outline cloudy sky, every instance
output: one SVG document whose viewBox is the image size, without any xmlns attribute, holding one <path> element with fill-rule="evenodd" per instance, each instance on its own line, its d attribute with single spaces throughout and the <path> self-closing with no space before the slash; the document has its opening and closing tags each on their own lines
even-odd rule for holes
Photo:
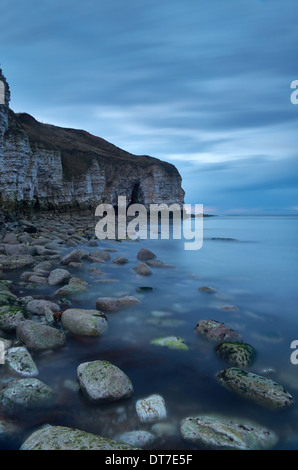
<svg viewBox="0 0 298 470">
<path fill-rule="evenodd" d="M 81 3 L 73 0 L 1 0 L 0 31 L 0 63 L 11 87 L 12 95 L 11 108 L 17 112 L 28 112 L 41 121 L 68 127 L 85 129 L 133 153 L 151 155 L 174 163 L 181 173 L 188 203 L 203 203 L 207 212 L 261 212 L 298 211 L 298 107 L 291 103 L 291 82 L 298 79 L 297 45 L 298 39 L 298 0 L 85 0 Z"/>
</svg>

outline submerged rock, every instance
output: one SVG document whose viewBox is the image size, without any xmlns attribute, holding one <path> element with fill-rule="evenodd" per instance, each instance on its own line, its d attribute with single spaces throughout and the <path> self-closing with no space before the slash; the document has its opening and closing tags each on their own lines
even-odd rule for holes
<svg viewBox="0 0 298 470">
<path fill-rule="evenodd" d="M 62 258 L 61 260 L 61 264 L 64 265 L 68 265 L 73 262 L 78 263 L 80 263 L 82 259 L 86 258 L 89 256 L 89 252 L 85 250 L 81 250 L 77 249 L 79 250 L 74 250 L 69 253 Z"/>
<path fill-rule="evenodd" d="M 2 389 L 0 393 L 0 405 L 4 410 L 6 412 L 28 409 L 38 408 L 48 406 L 52 404 L 54 399 L 54 391 L 48 386 L 36 378 L 23 378 L 25 379 L 20 379 L 9 382 L 7 386 Z"/>
<path fill-rule="evenodd" d="M 88 362 L 80 364 L 77 370 L 78 378 L 82 392 L 92 403 L 104 403 L 116 401 L 125 398 L 130 397 L 133 393 L 133 386 L 128 376 L 120 369 L 107 361 L 99 361 Z"/>
<path fill-rule="evenodd" d="M 7 352 L 5 356 L 5 364 L 13 371 L 24 377 L 33 377 L 38 375 L 38 370 L 33 360 L 31 355 L 25 347 L 11 347 Z"/>
<path fill-rule="evenodd" d="M 248 423 L 238 422 L 223 418 L 219 418 L 211 416 L 186 417 L 181 423 L 181 435 L 184 440 L 201 448 L 224 450 L 260 450 L 269 449 L 275 446 L 278 441 L 278 438 L 275 433 L 268 429 L 253 423 Z"/>
<path fill-rule="evenodd" d="M 241 367 L 245 367 L 251 365 L 253 362 L 256 354 L 254 348 L 248 344 L 244 343 L 232 342 L 226 342 L 222 343 L 216 347 L 216 351 L 219 356 L 223 359 L 229 362 L 234 365 Z"/>
<path fill-rule="evenodd" d="M 16 332 L 17 338 L 25 344 L 29 350 L 38 351 L 50 349 L 55 349 L 64 346 L 65 342 L 65 334 L 57 329 L 49 326 L 45 325 L 29 320 L 26 320 L 18 325 Z"/>
<path fill-rule="evenodd" d="M 135 430 L 137 431 L 132 431 L 123 433 L 117 436 L 116 437 L 115 439 L 120 442 L 131 445 L 136 447 L 143 448 L 149 447 L 151 445 L 156 441 L 156 436 L 153 434 L 147 431 L 141 430 Z"/>
<path fill-rule="evenodd" d="M 119 310 L 119 309 L 127 307 L 131 305 L 138 304 L 141 302 L 136 298 L 132 296 L 125 296 L 120 298 L 112 297 L 102 297 L 97 299 L 96 302 L 96 308 L 105 312 L 110 312 Z"/>
<path fill-rule="evenodd" d="M 150 423 L 166 419 L 167 415 L 165 404 L 165 402 L 162 396 L 155 394 L 146 398 L 138 400 L 136 404 L 136 411 L 140 421 L 144 423 L 148 422 Z"/>
<path fill-rule="evenodd" d="M 273 409 L 279 409 L 291 407 L 293 406 L 295 402 L 292 396 L 285 390 L 283 386 L 268 378 L 237 368 L 229 368 L 216 373 L 216 381 L 227 389 L 232 391 L 265 407 Z"/>
<path fill-rule="evenodd" d="M 19 428 L 12 422 L 2 417 L 0 417 L 0 440 L 6 439 L 15 435 L 18 434 L 19 430 Z"/>
<path fill-rule="evenodd" d="M 83 431 L 76 429 L 60 426 L 51 426 L 47 425 L 34 432 L 27 439 L 22 445 L 20 450 L 139 450 L 136 448 L 124 443 L 119 442 Z"/>
<path fill-rule="evenodd" d="M 241 341 L 242 339 L 241 335 L 236 331 L 217 321 L 213 320 L 200 320 L 196 326 L 195 331 L 201 335 L 212 341 L 218 342 L 222 341 Z"/>
<path fill-rule="evenodd" d="M 138 266 L 137 266 L 133 268 L 136 273 L 143 276 L 147 276 L 152 274 L 152 272 L 148 266 L 144 263 L 139 263 Z"/>
<path fill-rule="evenodd" d="M 129 262 L 127 258 L 123 257 L 118 257 L 114 259 L 113 262 L 115 264 L 121 265 L 125 264 Z"/>
<path fill-rule="evenodd" d="M 216 292 L 216 290 L 215 289 L 208 286 L 202 286 L 198 289 L 200 292 L 212 294 Z"/>
<path fill-rule="evenodd" d="M 188 350 L 189 349 L 187 345 L 185 344 L 184 340 L 178 337 L 174 336 L 166 336 L 168 337 L 164 337 L 153 339 L 150 343 L 154 345 L 167 347 L 170 349 Z"/>
<path fill-rule="evenodd" d="M 74 309 L 69 309 L 64 311 L 62 315 L 61 320 L 63 327 L 69 331 L 74 334 L 80 335 L 91 336 L 99 336 L 103 334 L 107 331 L 108 327 L 107 320 L 104 314 L 96 310 Z"/>
</svg>

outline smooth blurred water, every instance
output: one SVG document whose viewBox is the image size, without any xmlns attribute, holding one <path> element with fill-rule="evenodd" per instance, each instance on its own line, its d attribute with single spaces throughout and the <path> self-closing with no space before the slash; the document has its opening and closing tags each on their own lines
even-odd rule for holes
<svg viewBox="0 0 298 470">
<path fill-rule="evenodd" d="M 187 416 L 199 414 L 217 414 L 249 420 L 268 426 L 280 436 L 279 449 L 298 448 L 298 431 L 297 408 L 275 413 L 235 395 L 219 386 L 214 378 L 216 372 L 229 366 L 215 355 L 213 344 L 198 336 L 193 330 L 200 319 L 212 319 L 220 321 L 240 332 L 244 341 L 249 343 L 258 351 L 255 363 L 247 369 L 260 374 L 265 368 L 274 368 L 275 372 L 271 378 L 282 384 L 298 402 L 298 365 L 290 364 L 291 342 L 298 339 L 297 285 L 298 273 L 298 217 L 273 217 L 223 216 L 204 219 L 204 245 L 199 251 L 184 251 L 184 240 L 148 240 L 115 242 L 103 241 L 99 247 L 117 250 L 110 257 L 125 256 L 130 262 L 120 267 L 109 261 L 97 267 L 105 273 L 98 277 L 89 271 L 89 263 L 72 274 L 88 281 L 90 285 L 88 292 L 73 302 L 73 307 L 94 308 L 97 297 L 133 295 L 140 299 L 141 304 L 108 315 L 109 331 L 104 337 L 93 339 L 79 339 L 68 336 L 66 347 L 56 352 L 39 354 L 34 356 L 40 371 L 39 378 L 56 389 L 59 397 L 59 406 L 52 412 L 43 412 L 22 416 L 23 438 L 42 423 L 65 424 L 113 438 L 119 432 L 137 429 L 150 429 L 150 425 L 141 425 L 136 417 L 135 401 L 154 393 L 161 394 L 165 399 L 169 419 L 178 426 L 181 419 Z M 76 370 L 79 363 L 98 359 L 108 360 L 125 371 L 134 385 L 134 397 L 111 405 L 90 406 L 77 390 L 68 390 L 65 380 L 76 381 Z M 150 248 L 162 262 L 175 266 L 171 269 L 152 268 L 153 274 L 147 277 L 138 276 L 132 268 L 138 264 L 136 256 L 141 247 Z M 171 350 L 150 344 L 152 339 L 171 335 L 181 336 L 189 347 L 189 351 Z M 177 436 L 158 444 L 162 448 L 181 449 L 189 447 Z M 217 291 L 214 295 L 198 292 L 200 286 L 211 286 Z M 136 292 L 141 285 L 155 288 L 152 292 Z M 172 326 L 162 324 L 163 319 L 176 320 Z M 224 306 L 236 306 L 236 311 L 225 311 Z M 113 283 L 97 282 L 103 279 L 114 279 Z M 231 238 L 235 240 L 217 240 L 211 238 Z"/>
</svg>

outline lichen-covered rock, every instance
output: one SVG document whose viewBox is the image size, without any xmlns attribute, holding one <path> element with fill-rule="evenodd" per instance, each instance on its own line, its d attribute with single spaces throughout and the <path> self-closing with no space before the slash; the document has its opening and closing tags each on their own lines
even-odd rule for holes
<svg viewBox="0 0 298 470">
<path fill-rule="evenodd" d="M 69 309 L 64 311 L 62 315 L 61 320 L 63 327 L 69 331 L 74 334 L 86 336 L 99 336 L 103 334 L 107 331 L 108 327 L 107 319 L 103 313 L 96 310 L 74 309 Z"/>
<path fill-rule="evenodd" d="M 88 362 L 80 364 L 77 370 L 77 374 L 81 389 L 87 399 L 94 403 L 104 403 L 116 401 L 125 398 L 130 397 L 133 393 L 133 386 L 128 376 L 120 369 L 107 361 L 98 361 Z"/>
<path fill-rule="evenodd" d="M 275 446 L 279 439 L 274 432 L 257 424 L 251 423 L 233 421 L 225 418 L 221 418 L 210 416 L 199 416 L 197 417 L 188 417 L 181 421 L 181 434 L 183 439 L 188 442 L 201 448 L 213 450 L 262 450 L 269 449 Z"/>
<path fill-rule="evenodd" d="M 22 308 L 14 305 L 5 305 L 0 307 L 0 328 L 6 331 L 10 332 L 15 330 L 19 324 L 25 320 L 24 313 Z"/>
<path fill-rule="evenodd" d="M 49 406 L 53 403 L 54 397 L 54 391 L 48 386 L 36 378 L 26 378 L 22 379 L 18 379 L 8 383 L 0 392 L 0 407 L 2 407 L 5 413 L 20 410 L 31 409 Z"/>
<path fill-rule="evenodd" d="M 147 431 L 141 430 L 134 430 L 136 431 L 131 431 L 120 434 L 115 437 L 116 441 L 122 442 L 139 448 L 146 448 L 152 445 L 156 440 L 156 436 L 153 434 Z"/>
<path fill-rule="evenodd" d="M 166 337 L 156 338 L 151 341 L 151 344 L 155 345 L 160 346 L 166 347 L 170 349 L 187 350 L 189 349 L 187 345 L 185 344 L 184 340 L 178 337 L 174 336 L 168 336 Z"/>
<path fill-rule="evenodd" d="M 120 298 L 112 297 L 102 297 L 97 299 L 96 302 L 96 308 L 105 312 L 108 312 L 117 311 L 123 308 L 138 304 L 141 302 L 136 298 L 132 296 L 125 296 Z"/>
<path fill-rule="evenodd" d="M 222 343 L 216 347 L 216 351 L 219 356 L 226 361 L 234 365 L 241 367 L 246 367 L 252 364 L 254 360 L 255 356 L 255 351 L 253 347 L 246 343 L 232 342 L 226 342 Z"/>
<path fill-rule="evenodd" d="M 283 386 L 277 383 L 272 380 L 250 372 L 235 367 L 226 369 L 217 373 L 216 376 L 217 382 L 229 390 L 232 391 L 265 407 L 273 409 L 279 409 L 292 407 L 295 403 L 293 397 L 285 390 Z"/>
<path fill-rule="evenodd" d="M 76 429 L 60 426 L 51 426 L 47 425 L 39 429 L 30 435 L 22 445 L 20 450 L 137 450 L 139 449 L 130 445 L 89 433 Z"/>
<path fill-rule="evenodd" d="M 18 339 L 24 343 L 29 350 L 38 351 L 50 349 L 55 349 L 64 346 L 65 342 L 65 334 L 57 329 L 49 326 L 45 325 L 29 320 L 26 320 L 18 325 L 16 332 Z"/>
<path fill-rule="evenodd" d="M 26 308 L 29 312 L 35 315 L 45 315 L 45 311 L 48 309 L 52 310 L 53 312 L 57 311 L 61 311 L 59 305 L 53 302 L 47 300 L 39 299 L 35 299 L 26 304 Z"/>
<path fill-rule="evenodd" d="M 6 352 L 5 359 L 5 363 L 8 368 L 20 375 L 26 377 L 33 377 L 38 375 L 38 370 L 33 360 L 31 355 L 25 347 L 12 347 Z"/>
<path fill-rule="evenodd" d="M 199 334 L 214 342 L 238 341 L 238 342 L 242 340 L 241 335 L 236 331 L 228 327 L 222 323 L 214 320 L 200 320 L 196 326 L 195 331 Z"/>
</svg>

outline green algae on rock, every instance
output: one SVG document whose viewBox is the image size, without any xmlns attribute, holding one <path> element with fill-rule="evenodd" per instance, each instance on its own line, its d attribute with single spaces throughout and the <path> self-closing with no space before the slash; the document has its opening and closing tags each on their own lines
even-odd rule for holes
<svg viewBox="0 0 298 470">
<path fill-rule="evenodd" d="M 234 342 L 226 342 L 222 343 L 216 347 L 216 353 L 224 360 L 229 362 L 234 365 L 242 367 L 246 367 L 252 364 L 255 357 L 255 351 L 253 347 L 248 344 L 244 343 Z"/>
<path fill-rule="evenodd" d="M 0 307 L 0 328 L 4 330 L 9 332 L 15 330 L 19 324 L 25 320 L 24 313 L 22 308 L 14 305 L 5 305 Z"/>
<path fill-rule="evenodd" d="M 200 416 L 196 417 L 188 417 L 181 421 L 181 435 L 184 440 L 201 448 L 206 448 L 212 450 L 262 450 L 269 449 L 275 446 L 278 441 L 276 434 L 270 430 L 254 423 L 238 422 L 224 418 L 211 416 Z"/>
<path fill-rule="evenodd" d="M 187 350 L 190 348 L 185 344 L 184 340 L 178 337 L 174 336 L 166 336 L 168 337 L 163 337 L 154 339 L 150 342 L 151 344 L 159 346 L 167 347 L 170 349 Z"/>
<path fill-rule="evenodd" d="M 282 409 L 294 406 L 295 402 L 292 396 L 285 390 L 283 386 L 270 379 L 261 376 L 238 368 L 229 368 L 216 373 L 216 381 L 227 389 L 236 393 L 258 404 L 271 409 Z"/>
<path fill-rule="evenodd" d="M 140 450 L 140 449 L 124 443 L 119 442 L 80 430 L 61 426 L 54 426 L 46 425 L 31 434 L 21 446 L 19 450 Z"/>
</svg>

